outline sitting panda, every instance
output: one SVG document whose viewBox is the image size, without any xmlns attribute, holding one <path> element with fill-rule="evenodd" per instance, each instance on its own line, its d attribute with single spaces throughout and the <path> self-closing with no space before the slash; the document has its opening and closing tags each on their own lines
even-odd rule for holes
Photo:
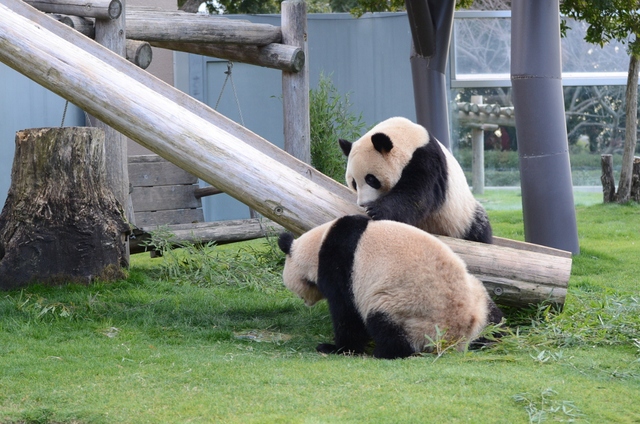
<svg viewBox="0 0 640 424">
<path fill-rule="evenodd" d="M 491 299 L 480 281 L 467 272 L 465 264 L 449 247 L 435 237 L 414 227 L 394 221 L 374 221 L 363 215 L 353 215 L 340 218 L 312 229 L 295 240 L 290 233 L 281 233 L 277 244 L 286 255 L 283 277 L 284 285 L 311 306 L 323 298 L 327 299 L 334 330 L 335 344 L 322 343 L 316 347 L 320 353 L 363 353 L 371 338 L 375 343 L 373 357 L 390 359 L 403 358 L 428 349 L 429 339 L 436 340 L 438 331 L 444 332 L 444 339 L 462 351 L 490 323 L 500 323 L 503 315 Z"/>
<path fill-rule="evenodd" d="M 357 203 L 375 220 L 387 219 L 406 223 L 422 229 L 430 233 L 486 243 L 492 243 L 492 230 L 485 210 L 472 195 L 461 167 L 452 154 L 423 127 L 403 117 L 394 117 L 381 122 L 354 143 L 339 139 L 340 146 L 347 158 L 346 181 L 349 188 L 357 193 Z"/>
</svg>

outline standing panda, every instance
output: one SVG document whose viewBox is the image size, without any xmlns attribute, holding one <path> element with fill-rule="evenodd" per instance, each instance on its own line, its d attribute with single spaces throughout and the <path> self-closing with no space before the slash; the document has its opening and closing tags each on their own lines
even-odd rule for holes
<svg viewBox="0 0 640 424">
<path fill-rule="evenodd" d="M 349 188 L 357 193 L 357 203 L 375 220 L 387 219 L 406 223 L 422 229 L 430 233 L 486 243 L 492 243 L 492 231 L 486 212 L 482 206 L 472 195 L 461 167 L 452 154 L 423 127 L 401 117 L 394 117 L 380 123 L 355 142 L 339 139 L 340 146 L 347 158 L 346 181 Z"/>
<path fill-rule="evenodd" d="M 468 272 L 464 263 L 449 247 L 435 237 L 414 227 L 394 221 L 374 221 L 363 215 L 353 215 L 340 218 L 312 229 L 295 240 L 289 232 L 281 234 L 278 241 L 279 247 L 286 255 L 283 277 L 284 284 L 310 307 L 323 298 L 327 299 L 333 324 L 335 344 L 322 343 L 316 347 L 320 353 L 363 353 L 371 338 L 375 343 L 373 357 L 390 359 L 407 357 L 428 348 L 429 339 L 437 340 L 438 332 L 444 332 L 444 339 L 461 350 L 476 338 L 488 323 L 501 323 L 502 313 L 492 301 L 482 283 Z"/>
</svg>

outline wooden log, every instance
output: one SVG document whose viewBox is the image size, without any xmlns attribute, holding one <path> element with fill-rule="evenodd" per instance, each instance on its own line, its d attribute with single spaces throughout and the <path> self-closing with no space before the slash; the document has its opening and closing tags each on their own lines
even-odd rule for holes
<svg viewBox="0 0 640 424">
<path fill-rule="evenodd" d="M 632 201 L 640 202 L 640 157 L 634 157 L 633 165 L 632 170 L 632 184 L 630 197 Z"/>
<path fill-rule="evenodd" d="M 255 219 L 233 220 L 184 225 L 158 226 L 150 226 L 140 228 L 136 238 L 131 241 L 131 253 L 138 253 L 150 250 L 144 246 L 150 239 L 150 233 L 159 230 L 166 231 L 171 234 L 169 241 L 177 246 L 187 244 L 205 244 L 211 242 L 219 244 L 257 239 L 282 232 L 284 228 L 272 221 L 257 218 Z"/>
<path fill-rule="evenodd" d="M 305 163 L 311 163 L 310 134 L 310 117 L 309 112 L 310 108 L 309 87 L 309 67 L 305 65 L 300 72 L 282 72 L 282 85 L 284 120 L 283 128 L 284 134 L 284 150 Z M 286 0 L 281 3 L 283 43 L 299 47 L 304 51 L 305 57 L 308 57 L 307 34 L 306 4 L 304 0 Z"/>
<path fill-rule="evenodd" d="M 152 60 L 152 51 L 151 46 L 149 43 L 141 41 L 126 39 L 126 59 L 133 63 L 142 69 L 146 69 L 150 64 Z M 49 16 L 64 24 L 73 28 L 84 35 L 95 40 L 95 21 L 85 18 L 76 16 L 55 14 L 49 14 Z"/>
<path fill-rule="evenodd" d="M 125 236 L 129 230 L 120 206 L 106 184 L 104 148 L 104 133 L 99 129 L 87 127 L 25 129 L 16 134 L 16 146 L 11 185 L 0 219 L 0 289 L 5 290 L 23 287 L 35 281 L 51 284 L 69 282 L 88 283 L 97 278 L 111 280 L 123 277 L 122 267 L 128 266 Z"/>
<path fill-rule="evenodd" d="M 125 215 L 129 222 L 136 224 L 129 191 L 128 166 L 128 142 L 125 136 L 114 128 L 107 122 L 94 120 L 93 125 L 104 130 L 105 136 L 106 172 L 108 185 L 125 211 Z M 116 19 L 96 19 L 95 26 L 95 41 L 123 58 L 126 54 L 125 14 L 121 13 Z M 119 0 L 122 7 L 125 7 L 125 0 Z"/>
<path fill-rule="evenodd" d="M 71 22 L 67 25 L 73 28 L 77 31 L 86 36 L 92 39 L 95 39 L 95 21 L 91 19 L 86 18 L 77 16 L 70 15 L 66 17 L 68 17 Z"/>
<path fill-rule="evenodd" d="M 204 15 L 193 15 L 183 16 L 174 14 L 158 15 L 151 15 L 134 10 L 126 13 L 127 18 L 127 36 L 132 39 L 153 42 L 184 42 L 191 43 L 195 42 L 221 44 L 243 44 L 260 46 L 282 42 L 282 34 L 280 28 L 272 25 L 245 22 L 228 19 L 211 17 Z"/>
<path fill-rule="evenodd" d="M 602 154 L 601 157 L 601 166 L 602 170 L 601 179 L 603 190 L 603 203 L 610 203 L 615 201 L 616 194 L 615 187 L 615 183 L 613 171 L 613 159 L 611 154 Z"/>
<path fill-rule="evenodd" d="M 440 237 L 448 245 L 467 263 L 468 271 L 481 280 L 495 301 L 501 305 L 520 306 L 535 304 L 545 301 L 559 307 L 564 304 L 571 267 L 571 255 L 562 254 L 555 256 L 533 250 L 516 249 L 498 245 L 489 245 L 479 246 L 475 249 L 469 246 L 469 242 L 463 240 Z"/>
<path fill-rule="evenodd" d="M 152 46 L 162 48 L 220 58 L 232 61 L 281 70 L 294 73 L 298 72 L 303 68 L 305 61 L 304 51 L 298 47 L 274 43 L 260 47 L 256 46 L 242 45 L 218 45 L 203 43 L 194 43 L 160 42 L 155 41 L 150 43 Z"/>
<path fill-rule="evenodd" d="M 117 19 L 122 14 L 123 6 L 120 0 L 26 0 L 24 1 L 41 11 L 51 13 L 55 13 L 85 17 L 90 17 L 102 19 Z"/>
<path fill-rule="evenodd" d="M 152 61 L 152 50 L 151 46 L 148 42 L 126 39 L 126 57 L 130 62 L 135 64 L 142 69 L 146 69 L 150 65 Z"/>
<path fill-rule="evenodd" d="M 195 190 L 194 194 L 197 199 L 199 199 L 203 197 L 214 195 L 223 193 L 223 191 L 218 189 L 217 188 L 212 186 L 207 186 L 209 187 L 203 187 Z"/>
<path fill-rule="evenodd" d="M 300 233 L 342 215 L 361 212 L 348 189 L 282 152 L 263 139 L 127 62 L 63 25 L 48 18 L 44 19 L 27 5 L 17 0 L 0 0 L 0 61 L 13 68 L 113 125 L 146 147 L 229 194 L 296 234 Z M 473 267 L 488 245 L 457 240 L 452 246 L 459 255 L 471 252 L 466 258 L 469 268 Z M 546 255 L 546 266 L 559 268 L 557 285 L 566 287 L 571 258 Z M 514 286 L 536 280 L 535 276 L 520 275 L 515 280 L 512 274 L 506 274 L 501 283 Z M 511 265 L 501 266 L 502 255 L 495 253 L 495 269 L 508 270 Z M 537 274 L 535 267 L 523 266 L 523 273 Z M 495 244 L 489 248 L 494 252 L 508 248 Z M 546 295 L 541 294 L 537 301 L 547 301 Z M 529 244 L 512 241 L 515 247 Z"/>
</svg>

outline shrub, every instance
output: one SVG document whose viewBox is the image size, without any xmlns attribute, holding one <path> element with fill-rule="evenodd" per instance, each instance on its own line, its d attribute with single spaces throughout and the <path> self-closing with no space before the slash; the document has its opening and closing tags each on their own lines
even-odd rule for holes
<svg viewBox="0 0 640 424">
<path fill-rule="evenodd" d="M 338 139 L 342 138 L 352 141 L 359 138 L 365 125 L 362 119 L 362 114 L 356 116 L 351 111 L 351 105 L 348 94 L 341 96 L 329 77 L 321 74 L 317 89 L 310 90 L 310 125 L 311 161 L 314 168 L 337 181 L 343 182 L 346 166 L 346 160 L 338 144 Z"/>
</svg>

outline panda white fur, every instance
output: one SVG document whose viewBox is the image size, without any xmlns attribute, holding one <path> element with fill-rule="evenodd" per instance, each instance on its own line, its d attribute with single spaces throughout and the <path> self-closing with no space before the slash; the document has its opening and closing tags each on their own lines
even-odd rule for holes
<svg viewBox="0 0 640 424">
<path fill-rule="evenodd" d="M 436 341 L 437 329 L 445 332 L 445 339 L 462 350 L 469 342 L 474 340 L 488 323 L 500 323 L 503 314 L 492 301 L 482 283 L 468 272 L 464 263 L 449 247 L 435 237 L 414 227 L 394 221 L 374 221 L 362 214 L 343 217 L 317 227 L 305 233 L 296 240 L 288 233 L 281 234 L 277 244 L 286 255 L 282 281 L 310 307 L 323 298 L 327 299 L 334 330 L 335 344 L 318 344 L 317 351 L 324 353 L 363 353 L 371 338 L 375 344 L 373 356 L 390 359 L 407 357 L 428 347 L 428 337 Z"/>
<path fill-rule="evenodd" d="M 492 243 L 492 230 L 485 210 L 472 195 L 460 165 L 446 147 L 428 133 L 425 128 L 403 117 L 394 117 L 381 122 L 354 143 L 340 139 L 339 144 L 347 158 L 346 181 L 349 188 L 357 193 L 357 202 L 374 220 L 387 219 L 402 222 L 418 227 L 430 233 L 486 243 Z"/>
</svg>

